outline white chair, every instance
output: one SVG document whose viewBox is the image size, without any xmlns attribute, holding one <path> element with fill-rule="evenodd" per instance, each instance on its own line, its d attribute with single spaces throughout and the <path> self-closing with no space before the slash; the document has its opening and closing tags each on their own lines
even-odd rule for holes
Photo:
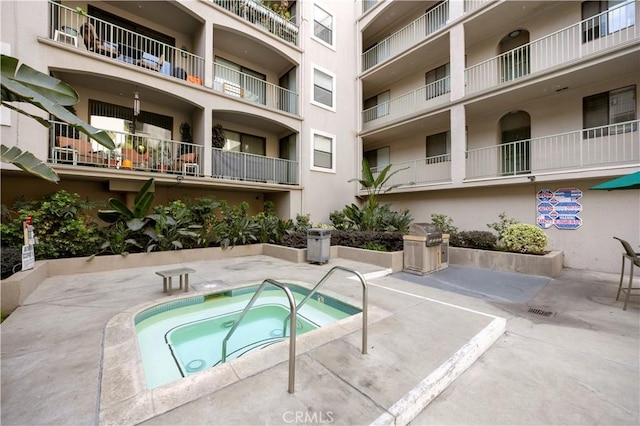
<svg viewBox="0 0 640 426">
<path fill-rule="evenodd" d="M 55 30 L 54 35 L 54 41 L 62 41 L 68 44 L 73 44 L 77 49 L 79 45 L 78 42 L 78 31 L 73 28 L 66 26 L 62 26 L 60 30 Z M 68 42 L 71 41 L 71 43 Z"/>
</svg>

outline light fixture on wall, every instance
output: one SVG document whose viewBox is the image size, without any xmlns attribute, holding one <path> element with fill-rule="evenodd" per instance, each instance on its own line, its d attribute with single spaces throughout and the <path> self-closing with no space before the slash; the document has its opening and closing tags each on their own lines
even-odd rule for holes
<svg viewBox="0 0 640 426">
<path fill-rule="evenodd" d="M 187 48 L 186 46 L 182 46 L 181 49 L 181 53 L 180 53 L 183 58 L 186 58 L 187 56 Z"/>
<path fill-rule="evenodd" d="M 138 116 L 140 113 L 140 101 L 139 94 L 138 92 L 134 92 L 133 109 L 133 114 L 134 116 Z"/>
<path fill-rule="evenodd" d="M 520 35 L 522 31 L 520 30 L 515 30 L 511 32 L 508 35 L 509 38 L 515 38 L 519 36 Z"/>
</svg>

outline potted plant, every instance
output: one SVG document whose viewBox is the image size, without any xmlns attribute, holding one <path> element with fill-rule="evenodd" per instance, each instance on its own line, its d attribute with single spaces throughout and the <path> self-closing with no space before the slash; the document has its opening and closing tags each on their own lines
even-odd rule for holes
<svg viewBox="0 0 640 426">
<path fill-rule="evenodd" d="M 226 140 L 225 134 L 222 125 L 218 124 L 216 124 L 212 129 L 212 146 L 215 148 L 221 149 L 225 146 Z"/>
<path fill-rule="evenodd" d="M 171 158 L 168 145 L 161 142 L 157 147 L 153 148 L 151 154 L 156 170 L 161 172 L 165 172 L 168 170 Z"/>
</svg>

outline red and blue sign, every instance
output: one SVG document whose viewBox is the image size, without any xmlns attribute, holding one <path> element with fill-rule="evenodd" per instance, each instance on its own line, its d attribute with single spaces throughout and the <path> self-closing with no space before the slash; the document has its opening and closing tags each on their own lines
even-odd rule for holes
<svg viewBox="0 0 640 426">
<path fill-rule="evenodd" d="M 577 200 L 581 199 L 583 195 L 582 190 L 575 188 L 560 188 L 555 191 L 547 189 L 542 189 L 537 192 L 536 197 L 539 202 L 537 205 L 537 223 L 540 228 L 546 229 L 555 226 L 559 229 L 565 229 L 570 230 L 579 228 L 582 224 L 582 219 L 578 216 L 582 211 L 582 205 Z"/>
</svg>

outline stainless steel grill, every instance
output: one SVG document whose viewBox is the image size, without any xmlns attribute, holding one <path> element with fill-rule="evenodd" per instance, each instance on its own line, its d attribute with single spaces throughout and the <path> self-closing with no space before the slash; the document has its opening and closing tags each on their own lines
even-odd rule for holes
<svg viewBox="0 0 640 426">
<path fill-rule="evenodd" d="M 410 226 L 408 234 L 403 237 L 404 263 L 403 271 L 419 275 L 424 275 L 443 268 L 441 247 L 443 242 L 442 233 L 436 225 L 429 223 L 415 223 Z"/>
</svg>

